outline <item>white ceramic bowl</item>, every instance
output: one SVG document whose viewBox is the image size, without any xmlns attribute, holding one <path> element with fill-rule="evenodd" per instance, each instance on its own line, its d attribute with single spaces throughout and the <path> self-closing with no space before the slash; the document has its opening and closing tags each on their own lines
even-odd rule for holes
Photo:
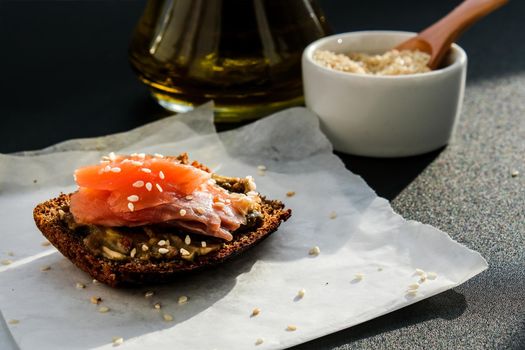
<svg viewBox="0 0 525 350">
<path fill-rule="evenodd" d="M 357 155 L 380 157 L 395 157 L 416 155 L 428 152 L 446 145 L 451 138 L 460 113 L 465 88 L 467 57 L 463 49 L 454 44 L 448 59 L 447 66 L 442 69 L 426 73 L 395 76 L 386 76 L 364 75 L 342 72 L 321 66 L 312 59 L 313 53 L 319 49 L 342 53 L 354 52 L 383 53 L 416 34 L 408 32 L 382 31 L 361 31 L 334 35 L 315 41 L 305 49 L 302 59 L 302 71 L 306 106 L 320 117 L 322 129 L 332 142 L 336 150 Z"/>
</svg>

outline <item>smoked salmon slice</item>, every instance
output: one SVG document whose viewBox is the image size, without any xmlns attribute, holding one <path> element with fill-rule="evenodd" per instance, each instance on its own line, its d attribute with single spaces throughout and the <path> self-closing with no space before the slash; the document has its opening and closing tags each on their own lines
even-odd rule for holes
<svg viewBox="0 0 525 350">
<path fill-rule="evenodd" d="M 71 196 L 71 211 L 77 223 L 107 226 L 137 226 L 159 224 L 173 225 L 188 231 L 230 240 L 234 237 L 230 234 L 246 222 L 246 214 L 258 207 L 260 200 L 256 192 L 240 193 L 230 192 L 216 184 L 211 173 L 189 163 L 186 158 L 165 157 L 160 155 L 132 154 L 128 156 L 111 154 L 103 158 L 99 164 L 83 167 L 75 170 L 75 178 L 80 189 Z"/>
</svg>

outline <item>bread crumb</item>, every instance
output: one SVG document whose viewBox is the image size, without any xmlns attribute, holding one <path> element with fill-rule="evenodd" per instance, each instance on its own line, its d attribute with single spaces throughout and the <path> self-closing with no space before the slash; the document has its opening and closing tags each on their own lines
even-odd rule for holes
<svg viewBox="0 0 525 350">
<path fill-rule="evenodd" d="M 0 263 L 3 265 L 7 265 L 5 266 L 12 264 L 13 262 L 12 260 L 8 259 L 3 259 L 5 260 L 1 260 Z"/>
<path fill-rule="evenodd" d="M 144 295 L 146 297 L 144 298 L 149 298 L 153 296 L 154 294 L 154 292 L 152 291 L 146 291 Z"/>
<path fill-rule="evenodd" d="M 173 316 L 172 316 L 169 314 L 163 314 L 163 319 L 167 322 L 173 321 Z"/>
<path fill-rule="evenodd" d="M 435 280 L 437 277 L 437 273 L 433 272 L 428 272 L 427 277 L 427 278 L 431 280 Z"/>
<path fill-rule="evenodd" d="M 9 256 L 14 256 L 15 255 L 14 252 L 10 251 L 8 251 L 7 254 Z"/>
<path fill-rule="evenodd" d="M 178 303 L 179 305 L 184 304 L 188 302 L 188 297 L 183 295 L 184 296 L 180 296 L 178 299 Z"/>
<path fill-rule="evenodd" d="M 93 284 L 97 284 L 100 282 L 98 280 L 94 279 L 92 281 Z"/>
<path fill-rule="evenodd" d="M 93 304 L 97 305 L 101 303 L 102 302 L 102 298 L 101 297 L 93 296 L 90 298 L 90 302 Z"/>
<path fill-rule="evenodd" d="M 294 325 L 288 325 L 286 329 L 286 331 L 296 331 L 297 329 L 298 328 Z"/>
<path fill-rule="evenodd" d="M 260 314 L 261 310 L 260 308 L 255 308 L 252 310 L 251 317 L 254 317 Z"/>
<path fill-rule="evenodd" d="M 46 247 L 51 245 L 52 244 L 48 241 L 45 241 L 41 243 L 41 247 L 42 246 Z"/>
<path fill-rule="evenodd" d="M 329 214 L 329 218 L 331 219 L 335 219 L 337 217 L 337 213 L 334 211 L 333 211 Z"/>
<path fill-rule="evenodd" d="M 258 164 L 257 169 L 261 171 L 266 171 L 267 169 L 267 167 L 263 165 L 259 165 Z"/>
<path fill-rule="evenodd" d="M 43 272 L 49 271 L 51 268 L 52 267 L 45 265 L 47 266 L 42 266 L 40 270 Z"/>
<path fill-rule="evenodd" d="M 519 175 L 519 171 L 518 170 L 514 170 L 512 171 L 511 172 L 511 177 L 517 177 Z"/>
<path fill-rule="evenodd" d="M 87 287 L 82 283 L 78 282 L 77 282 L 76 284 L 76 288 L 79 289 L 83 289 Z"/>
<path fill-rule="evenodd" d="M 383 271 L 383 268 L 382 267 L 378 267 L 377 270 L 379 272 Z"/>
<path fill-rule="evenodd" d="M 288 191 L 286 194 L 287 197 L 292 197 L 297 193 L 294 191 Z"/>
<path fill-rule="evenodd" d="M 161 304 L 162 303 L 158 302 L 154 304 L 154 308 L 158 310 L 161 309 Z"/>
<path fill-rule="evenodd" d="M 261 338 L 258 338 L 255 343 L 255 345 L 260 345 L 265 341 Z"/>
<path fill-rule="evenodd" d="M 19 324 L 20 322 L 19 320 L 15 319 L 10 319 L 8 322 L 8 324 L 15 325 L 15 324 Z"/>
</svg>

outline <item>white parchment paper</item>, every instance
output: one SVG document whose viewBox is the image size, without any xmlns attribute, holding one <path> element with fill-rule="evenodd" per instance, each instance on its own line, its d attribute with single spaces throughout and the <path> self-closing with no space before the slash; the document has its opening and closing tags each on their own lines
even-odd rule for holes
<svg viewBox="0 0 525 350">
<path fill-rule="evenodd" d="M 168 118 L 125 133 L 95 139 L 73 140 L 39 151 L 16 156 L 0 155 L 0 260 L 12 260 L 11 265 L 0 265 L 0 308 L 7 320 L 15 319 L 21 322 L 8 327 L 21 349 L 59 349 L 112 348 L 112 337 L 123 337 L 126 341 L 119 347 L 129 349 L 277 349 L 292 346 L 366 321 L 457 286 L 487 268 L 487 263 L 479 254 L 455 242 L 445 233 L 431 226 L 405 220 L 394 212 L 387 201 L 378 197 L 361 178 L 349 172 L 332 152 L 331 145 L 320 131 L 317 118 L 304 108 L 289 109 L 237 130 L 216 134 L 213 126 L 211 105 L 206 105 L 192 112 Z M 115 289 L 92 283 L 91 279 L 52 248 L 41 246 L 44 239 L 33 223 L 32 210 L 37 203 L 75 189 L 71 173 L 76 167 L 98 161 L 100 155 L 111 151 L 123 153 L 141 152 L 175 154 L 187 151 L 192 159 L 196 159 L 225 175 L 254 176 L 260 191 L 271 198 L 283 200 L 294 214 L 277 232 L 254 249 L 219 267 L 181 278 L 177 283 L 134 289 Z M 437 273 L 437 278 L 423 282 L 414 297 L 406 294 L 408 286 L 420 278 L 414 273 L 416 268 Z M 110 312 L 98 313 L 98 306 L 90 303 L 90 296 L 100 296 Z M 312 246 L 320 246 L 321 254 L 315 258 L 307 253 Z M 264 176 L 257 175 L 257 167 L 260 163 L 268 168 Z M 187 304 L 179 305 L 177 300 L 182 294 L 189 297 Z M 296 299 L 297 291 L 304 288 L 307 294 L 301 299 Z M 174 319 L 171 323 L 163 320 L 163 313 L 171 314 Z M 257 317 L 249 317 L 255 307 L 262 309 Z M 147 289 L 156 292 L 150 299 L 143 296 Z M 86 289 L 76 289 L 77 281 L 86 284 Z M 297 331 L 286 331 L 287 325 L 296 325 Z M 157 301 L 163 305 L 160 311 L 152 307 Z M 295 190 L 296 195 L 289 198 L 284 194 Z M 254 345 L 258 338 L 265 340 L 261 345 Z M 355 274 L 363 274 L 362 280 L 355 279 Z M 50 270 L 42 272 L 42 266 L 50 266 Z"/>
</svg>

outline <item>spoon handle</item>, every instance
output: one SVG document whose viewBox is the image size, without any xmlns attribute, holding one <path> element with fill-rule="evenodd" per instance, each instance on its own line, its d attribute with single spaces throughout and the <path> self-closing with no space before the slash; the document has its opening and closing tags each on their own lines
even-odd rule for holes
<svg viewBox="0 0 525 350">
<path fill-rule="evenodd" d="M 429 43 L 433 51 L 428 66 L 432 68 L 436 68 L 436 63 L 440 63 L 450 46 L 466 29 L 481 18 L 492 12 L 508 2 L 508 0 L 465 0 L 457 7 L 447 15 L 420 33 L 419 37 Z"/>
</svg>

